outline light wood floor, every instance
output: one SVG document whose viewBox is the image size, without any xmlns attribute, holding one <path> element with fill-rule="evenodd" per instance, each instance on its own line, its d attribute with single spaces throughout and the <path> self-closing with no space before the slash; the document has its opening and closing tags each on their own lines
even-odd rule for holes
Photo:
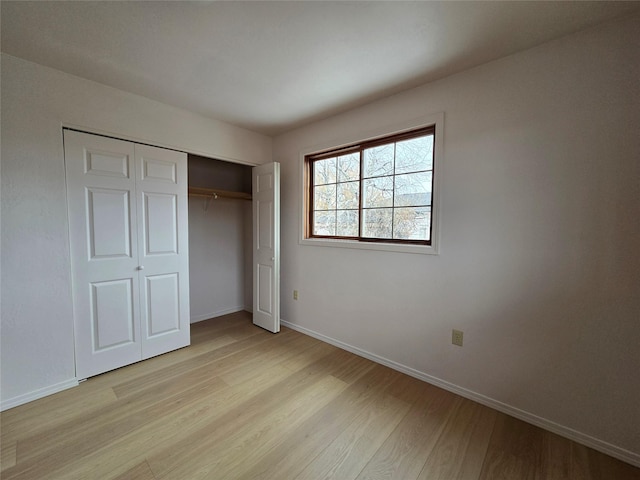
<svg viewBox="0 0 640 480">
<path fill-rule="evenodd" d="M 639 469 L 455 395 L 286 328 L 276 336 L 253 326 L 247 313 L 239 313 L 192 325 L 192 346 L 90 379 L 75 388 L 1 413 L 2 440 L 2 479 L 142 479 L 259 479 L 470 479 L 539 479 L 640 480 Z"/>
</svg>

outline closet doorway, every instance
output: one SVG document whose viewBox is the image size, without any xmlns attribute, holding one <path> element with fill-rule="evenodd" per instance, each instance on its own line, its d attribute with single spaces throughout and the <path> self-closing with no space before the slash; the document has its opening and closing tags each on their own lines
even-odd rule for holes
<svg viewBox="0 0 640 480">
<path fill-rule="evenodd" d="M 243 310 L 253 311 L 254 323 L 275 333 L 279 328 L 279 163 L 253 167 L 189 154 L 188 159 L 189 213 L 190 302 L 192 323 Z"/>
<path fill-rule="evenodd" d="M 279 331 L 279 163 L 251 167 L 192 156 L 190 163 L 187 153 L 64 128 L 64 136 L 74 310 L 76 376 L 82 379 L 189 345 L 191 323 L 241 310 L 253 310 L 254 323 L 274 333 Z"/>
</svg>

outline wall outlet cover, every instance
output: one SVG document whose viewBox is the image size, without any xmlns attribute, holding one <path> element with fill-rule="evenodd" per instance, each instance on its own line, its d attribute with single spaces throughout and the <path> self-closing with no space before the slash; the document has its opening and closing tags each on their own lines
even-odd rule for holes
<svg viewBox="0 0 640 480">
<path fill-rule="evenodd" d="M 455 345 L 459 346 L 463 346 L 463 332 L 460 330 L 453 329 L 452 332 L 452 344 Z"/>
</svg>

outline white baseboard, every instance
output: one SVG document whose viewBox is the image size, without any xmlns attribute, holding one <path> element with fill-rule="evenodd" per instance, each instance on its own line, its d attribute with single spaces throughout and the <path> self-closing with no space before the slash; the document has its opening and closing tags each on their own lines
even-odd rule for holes
<svg viewBox="0 0 640 480">
<path fill-rule="evenodd" d="M 281 320 L 282 325 L 370 360 L 424 381 L 471 400 L 521 420 L 569 439 L 640 468 L 640 454 L 630 451 L 607 442 L 546 419 L 478 393 L 456 385 L 441 379 L 396 362 L 366 351 L 293 323 Z"/>
<path fill-rule="evenodd" d="M 220 310 L 206 314 L 201 315 L 191 316 L 190 323 L 195 323 L 201 321 L 206 320 L 228 314 L 234 313 L 245 310 L 245 306 L 238 306 L 227 309 Z"/>
<path fill-rule="evenodd" d="M 40 389 L 2 401 L 0 407 L 0 411 L 7 410 L 21 405 L 59 392 L 79 385 L 77 378 L 73 378 L 63 382 Z"/>
</svg>

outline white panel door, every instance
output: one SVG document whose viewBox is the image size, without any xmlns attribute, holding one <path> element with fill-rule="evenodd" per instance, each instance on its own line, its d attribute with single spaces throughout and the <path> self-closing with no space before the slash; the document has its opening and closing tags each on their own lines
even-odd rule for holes
<svg viewBox="0 0 640 480">
<path fill-rule="evenodd" d="M 141 351 L 140 323 L 138 306 L 137 243 L 137 217 L 135 191 L 134 147 L 132 143 L 65 130 L 64 136 L 70 230 L 70 248 L 72 265 L 76 356 L 76 374 L 78 378 L 84 378 L 140 360 Z"/>
<path fill-rule="evenodd" d="M 276 334 L 280 329 L 280 164 L 275 162 L 253 168 L 253 293 L 253 323 Z"/>
<path fill-rule="evenodd" d="M 190 341 L 190 330 L 188 258 L 187 155 L 183 153 L 144 145 L 135 145 L 135 152 L 137 177 L 137 202 L 139 225 L 139 276 L 142 353 L 143 359 L 189 345 Z"/>
<path fill-rule="evenodd" d="M 187 184 L 187 158 L 186 154 L 83 133 L 64 130 L 73 285 L 76 362 L 77 378 L 85 378 L 188 345 L 190 341 L 189 326 Z"/>
</svg>

